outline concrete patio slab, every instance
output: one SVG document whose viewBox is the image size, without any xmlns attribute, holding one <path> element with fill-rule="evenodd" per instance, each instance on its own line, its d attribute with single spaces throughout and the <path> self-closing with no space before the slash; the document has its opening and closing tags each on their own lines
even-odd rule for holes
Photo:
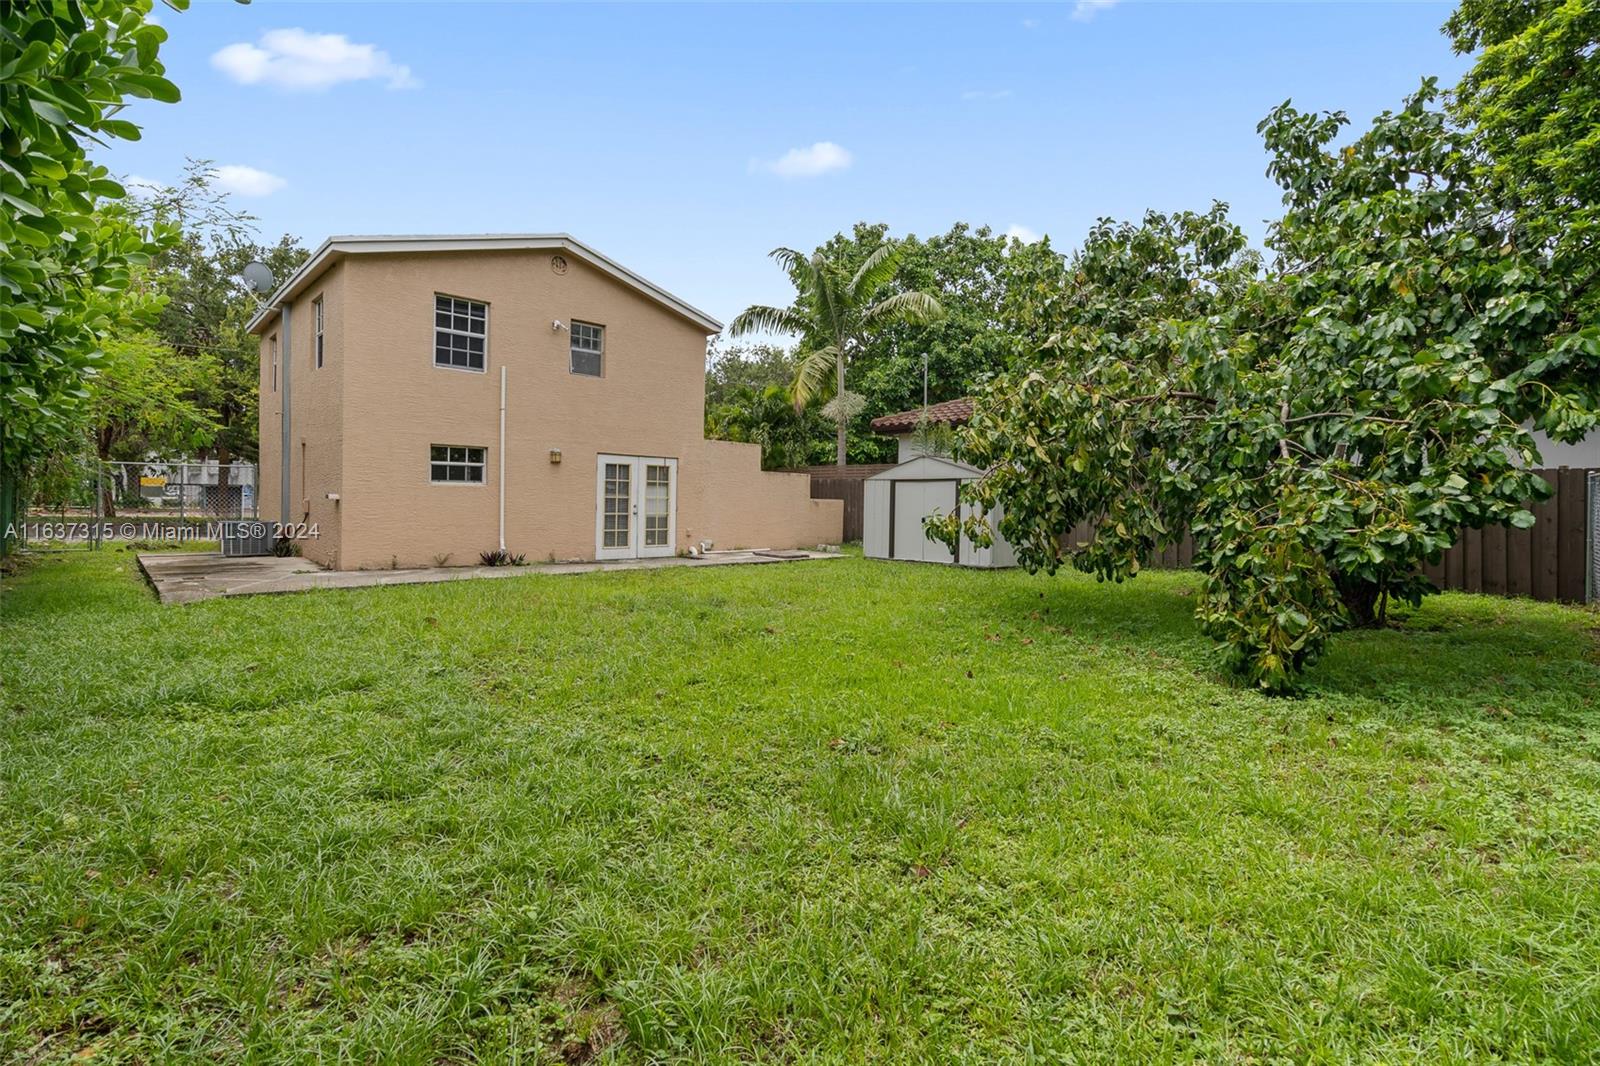
<svg viewBox="0 0 1600 1066">
<path fill-rule="evenodd" d="M 560 575 L 610 571 L 782 563 L 841 558 L 838 552 L 757 550 L 711 552 L 699 557 L 672 557 L 606 562 L 553 563 L 514 567 L 439 567 L 370 571 L 326 571 L 302 558 L 259 557 L 227 558 L 216 552 L 147 553 L 136 555 L 139 565 L 163 604 L 187 603 L 219 597 L 298 592 L 310 590 L 432 583 L 480 578 L 487 579 Z"/>
</svg>

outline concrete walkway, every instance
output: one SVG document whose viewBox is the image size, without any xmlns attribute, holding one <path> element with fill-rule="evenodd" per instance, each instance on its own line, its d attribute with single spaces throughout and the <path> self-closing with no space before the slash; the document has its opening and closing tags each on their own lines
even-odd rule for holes
<svg viewBox="0 0 1600 1066">
<path fill-rule="evenodd" d="M 712 552 L 698 558 L 670 557 L 608 562 L 535 564 L 521 567 L 446 567 L 360 571 L 326 571 L 303 559 L 271 557 L 225 558 L 218 553 L 147 553 L 136 556 L 139 564 L 163 604 L 187 603 L 216 597 L 296 592 L 324 588 L 345 588 L 430 583 L 480 578 L 489 579 L 613 571 L 760 564 L 841 558 L 837 552 L 743 550 Z"/>
</svg>

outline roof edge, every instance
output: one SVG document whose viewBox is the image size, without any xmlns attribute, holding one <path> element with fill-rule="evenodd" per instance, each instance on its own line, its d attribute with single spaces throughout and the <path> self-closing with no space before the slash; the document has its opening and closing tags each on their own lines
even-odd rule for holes
<svg viewBox="0 0 1600 1066">
<path fill-rule="evenodd" d="M 278 313 L 283 302 L 298 295 L 326 266 L 347 254 L 515 250 L 562 250 L 572 252 L 596 268 L 714 334 L 724 329 L 720 321 L 568 234 L 546 234 L 386 235 L 337 235 L 328 238 L 262 304 L 245 328 L 255 335 Z"/>
<path fill-rule="evenodd" d="M 872 419 L 869 424 L 872 431 L 881 435 L 897 436 L 914 432 L 925 416 L 930 423 L 957 426 L 966 424 L 972 417 L 974 402 L 972 397 L 968 396 L 931 404 L 924 408 L 917 408 L 885 415 Z"/>
</svg>

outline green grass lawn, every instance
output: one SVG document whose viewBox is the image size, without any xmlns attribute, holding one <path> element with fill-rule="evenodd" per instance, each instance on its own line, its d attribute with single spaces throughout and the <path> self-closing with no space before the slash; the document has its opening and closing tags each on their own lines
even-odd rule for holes
<svg viewBox="0 0 1600 1066">
<path fill-rule="evenodd" d="M 1193 576 L 1148 573 L 1127 585 L 860 560 L 331 591 L 158 607 L 126 552 L 54 556 L 4 583 L 0 612 L 0 1059 L 126 1061 L 344 1058 L 353 1061 L 1091 1061 L 1594 1060 L 1600 1050 L 1600 667 L 1592 612 L 1453 594 L 1431 600 L 1392 631 L 1340 636 L 1299 699 L 1271 699 L 1228 685 L 1191 623 Z"/>
</svg>

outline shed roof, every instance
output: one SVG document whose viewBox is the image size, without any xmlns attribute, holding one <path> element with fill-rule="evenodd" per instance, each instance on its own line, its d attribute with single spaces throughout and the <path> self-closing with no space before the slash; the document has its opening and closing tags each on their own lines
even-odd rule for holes
<svg viewBox="0 0 1600 1066">
<path fill-rule="evenodd" d="M 323 270 L 345 256 L 353 254 L 522 250 L 554 250 L 568 252 L 714 334 L 723 328 L 719 321 L 567 234 L 385 235 L 342 235 L 328 238 L 263 304 L 247 325 L 250 332 L 258 332 L 277 314 L 282 303 L 303 291 Z"/>
<path fill-rule="evenodd" d="M 927 417 L 930 422 L 957 426 L 966 424 L 973 414 L 973 401 L 969 396 L 930 405 L 926 409 Z M 912 432 L 922 420 L 924 412 L 923 407 L 882 416 L 872 420 L 870 424 L 873 431 L 889 436 Z"/>
<path fill-rule="evenodd" d="M 969 480 L 983 476 L 983 470 L 942 456 L 922 455 L 906 461 L 867 479 L 869 481 L 931 480 Z"/>
</svg>

